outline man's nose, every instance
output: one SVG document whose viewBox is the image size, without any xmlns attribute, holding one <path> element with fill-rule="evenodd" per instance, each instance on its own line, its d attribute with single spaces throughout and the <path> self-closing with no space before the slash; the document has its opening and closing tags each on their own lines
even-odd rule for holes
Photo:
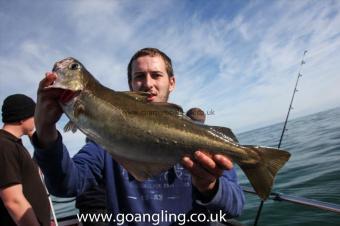
<svg viewBox="0 0 340 226">
<path fill-rule="evenodd" d="M 149 89 L 153 87 L 154 83 L 154 80 L 150 74 L 148 73 L 145 78 L 145 87 Z"/>
</svg>

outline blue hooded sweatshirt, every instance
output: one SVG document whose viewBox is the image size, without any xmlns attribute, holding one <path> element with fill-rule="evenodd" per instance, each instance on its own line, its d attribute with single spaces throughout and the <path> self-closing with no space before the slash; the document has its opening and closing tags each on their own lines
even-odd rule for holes
<svg viewBox="0 0 340 226">
<path fill-rule="evenodd" d="M 34 157 L 44 174 L 47 187 L 50 193 L 56 196 L 65 197 L 78 196 L 89 188 L 98 184 L 104 184 L 106 188 L 107 207 L 111 225 L 185 225 L 210 225 L 209 222 L 222 220 L 240 215 L 244 205 L 244 194 L 237 182 L 236 170 L 225 171 L 218 181 L 218 190 L 212 199 L 207 200 L 191 185 L 191 175 L 179 163 L 169 170 L 157 176 L 142 182 L 136 180 L 103 149 L 91 140 L 71 159 L 66 147 L 62 142 L 62 138 L 60 134 L 56 142 L 49 147 L 43 150 L 38 147 L 36 133 L 33 137 L 33 144 L 35 148 Z"/>
</svg>

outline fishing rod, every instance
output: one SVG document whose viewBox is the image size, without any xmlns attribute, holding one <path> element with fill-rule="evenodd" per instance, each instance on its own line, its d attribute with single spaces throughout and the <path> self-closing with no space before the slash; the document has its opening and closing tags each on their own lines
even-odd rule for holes
<svg viewBox="0 0 340 226">
<path fill-rule="evenodd" d="M 288 110 L 284 124 L 284 125 L 279 142 L 278 147 L 278 149 L 280 149 L 283 137 L 286 130 L 286 126 L 289 118 L 290 112 L 293 108 L 292 106 L 295 95 L 295 94 L 298 90 L 297 91 L 297 87 L 300 77 L 302 77 L 301 71 L 303 66 L 305 63 L 304 59 L 306 54 L 309 51 L 305 50 L 303 54 L 302 59 L 300 65 L 298 74 L 294 89 L 293 93 Z M 255 219 L 254 226 L 258 226 L 257 225 L 263 206 L 264 202 L 262 199 L 261 202 L 258 208 L 257 214 Z"/>
<path fill-rule="evenodd" d="M 285 132 L 286 130 L 286 126 L 289 118 L 290 112 L 293 109 L 292 104 L 293 106 L 293 102 L 295 95 L 295 94 L 298 90 L 297 87 L 300 77 L 302 77 L 301 71 L 302 67 L 305 63 L 304 58 L 307 52 L 307 50 L 305 50 L 303 55 L 298 74 L 294 89 L 293 93 L 288 110 L 285 121 L 284 125 L 279 142 L 278 147 L 278 149 L 280 149 L 282 140 Z"/>
</svg>

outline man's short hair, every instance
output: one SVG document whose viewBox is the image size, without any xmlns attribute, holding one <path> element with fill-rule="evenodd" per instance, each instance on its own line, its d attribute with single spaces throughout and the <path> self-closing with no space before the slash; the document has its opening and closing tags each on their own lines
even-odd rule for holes
<svg viewBox="0 0 340 226">
<path fill-rule="evenodd" d="M 191 109 L 187 111 L 186 115 L 192 119 L 194 121 L 199 122 L 203 124 L 204 124 L 205 120 L 206 120 L 206 116 L 204 111 L 202 109 L 198 108 L 191 108 Z"/>
<path fill-rule="evenodd" d="M 170 77 L 174 76 L 172 64 L 171 59 L 163 52 L 156 48 L 143 48 L 136 52 L 132 57 L 128 65 L 127 72 L 128 70 L 128 82 L 131 89 L 132 71 L 132 65 L 133 61 L 140 57 L 145 56 L 149 56 L 153 57 L 155 56 L 159 56 L 164 60 L 166 68 L 166 71 L 169 77 Z"/>
</svg>

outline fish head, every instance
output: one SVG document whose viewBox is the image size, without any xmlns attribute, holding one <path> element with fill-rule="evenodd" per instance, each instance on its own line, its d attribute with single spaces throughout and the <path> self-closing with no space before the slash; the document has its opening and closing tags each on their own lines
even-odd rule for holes
<svg viewBox="0 0 340 226">
<path fill-rule="evenodd" d="M 57 77 L 53 84 L 52 84 L 46 88 L 55 88 L 65 90 L 60 97 L 60 103 L 67 103 L 85 89 L 85 86 L 87 82 L 87 75 L 88 73 L 83 65 L 79 61 L 71 57 L 62 60 L 55 63 L 52 71 L 57 75 Z"/>
<path fill-rule="evenodd" d="M 57 76 L 57 78 L 54 83 L 50 86 L 48 87 L 53 88 L 58 88 L 72 91 L 77 92 L 75 91 L 80 91 L 84 89 L 84 80 L 85 82 L 84 75 L 85 69 L 83 65 L 77 60 L 71 57 L 64 59 L 55 63 L 52 72 L 54 72 Z"/>
</svg>

